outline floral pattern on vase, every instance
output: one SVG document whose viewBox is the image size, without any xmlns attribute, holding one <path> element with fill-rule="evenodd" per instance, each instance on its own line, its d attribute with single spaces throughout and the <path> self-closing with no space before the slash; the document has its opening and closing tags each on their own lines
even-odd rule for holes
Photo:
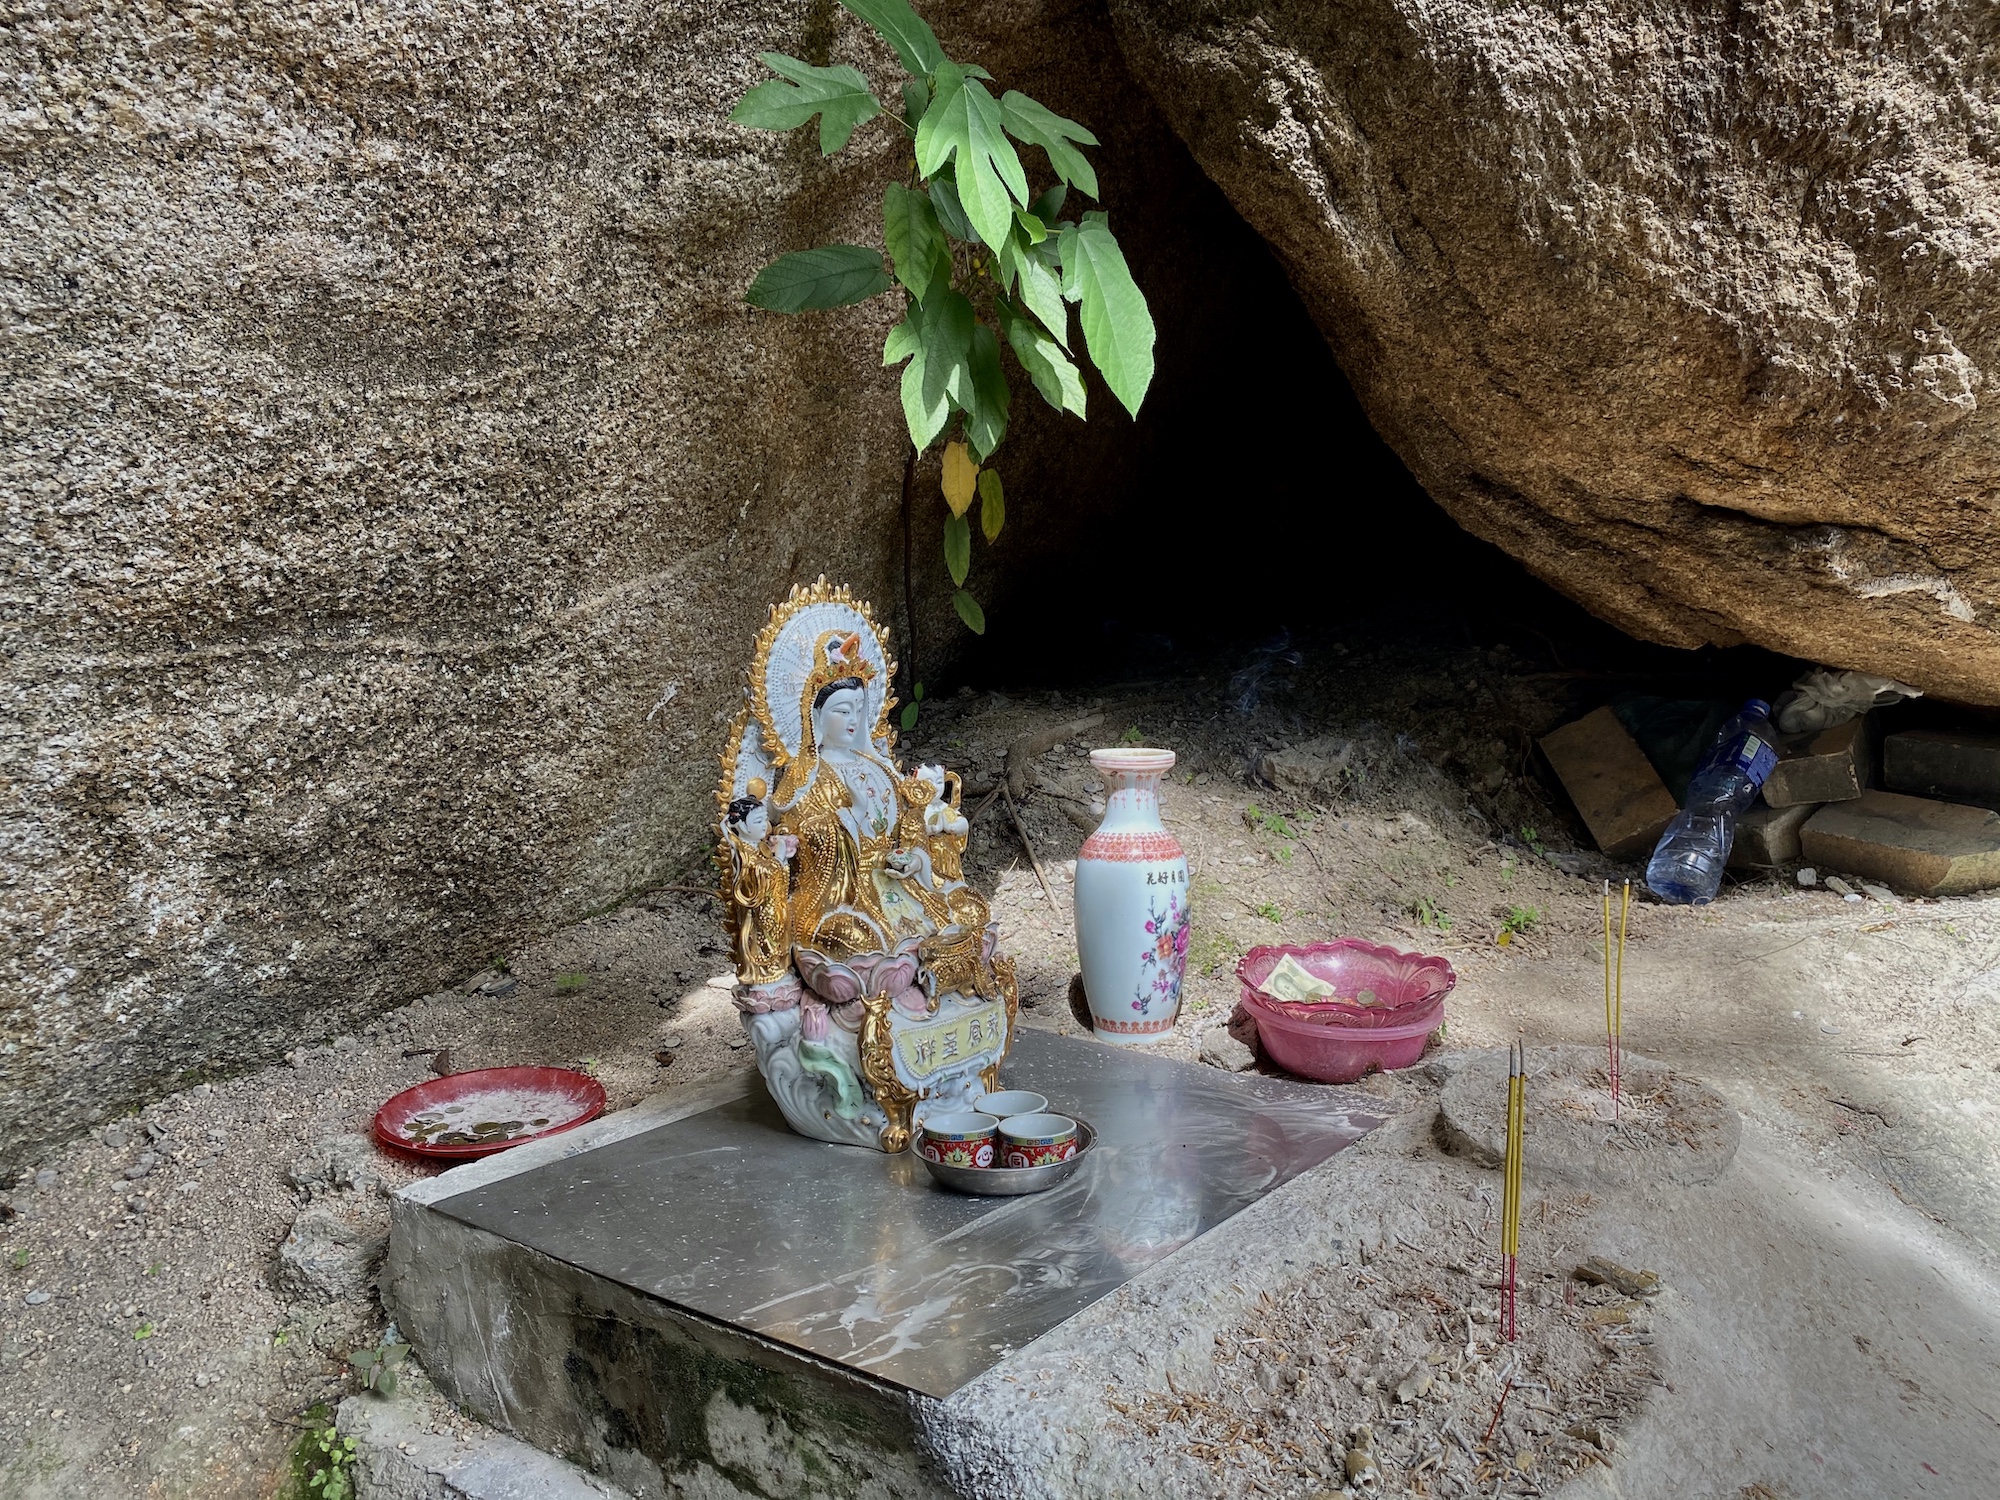
<svg viewBox="0 0 2000 1500">
<path fill-rule="evenodd" d="M 1177 1012 L 1186 962 L 1190 920 L 1188 911 L 1176 893 L 1169 893 L 1164 912 L 1156 905 L 1151 906 L 1145 930 L 1151 940 L 1142 952 L 1138 991 L 1132 1002 L 1132 1010 L 1142 1013 L 1155 1004 L 1163 1004 Z"/>
<path fill-rule="evenodd" d="M 1175 757 L 1167 749 L 1120 748 L 1092 751 L 1091 764 L 1106 778 L 1108 794 L 1104 821 L 1079 850 L 1075 888 L 1078 945 L 1083 984 L 1097 1038 L 1117 1045 L 1155 1042 L 1171 1031 L 1178 1016 L 1189 934 L 1188 869 L 1184 849 L 1160 821 L 1159 788 Z"/>
</svg>

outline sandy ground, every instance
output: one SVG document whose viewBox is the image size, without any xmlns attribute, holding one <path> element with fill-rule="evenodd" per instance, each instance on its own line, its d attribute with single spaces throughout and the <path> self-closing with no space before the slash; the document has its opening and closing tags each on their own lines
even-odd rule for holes
<svg viewBox="0 0 2000 1500">
<path fill-rule="evenodd" d="M 1739 1160 L 1716 1184 L 1602 1197 L 1536 1270 L 1564 1286 L 1568 1259 L 1591 1250 L 1661 1272 L 1670 1287 L 1648 1314 L 1663 1383 L 1564 1494 L 1676 1497 L 1987 1495 L 2000 1459 L 2000 1199 L 2000 897 L 1880 905 L 1763 879 L 1700 911 L 1636 906 L 1625 967 L 1627 1046 L 1710 1082 L 1744 1113 Z M 436 1049 L 457 1069 L 527 1061 L 586 1067 L 605 1084 L 613 1108 L 742 1062 L 740 1031 L 724 990 L 707 984 L 727 963 L 713 906 L 702 896 L 665 890 L 525 947 L 510 960 L 511 995 L 444 992 L 387 1014 L 363 1033 L 305 1044 L 289 1064 L 188 1091 L 53 1154 L 7 1193 L 0 1230 L 0 1496 L 263 1496 L 281 1491 L 305 1411 L 354 1387 L 343 1356 L 380 1338 L 383 1317 L 363 1285 L 313 1292 L 281 1269 L 280 1243 L 308 1205 L 368 1236 L 387 1224 L 380 1187 L 340 1187 L 310 1166 L 315 1146 L 365 1129 L 382 1098 L 429 1075 Z M 1459 971 L 1446 1048 L 1596 1040 L 1602 1024 L 1597 880 L 1623 872 L 1578 847 L 1567 817 L 1525 770 L 1528 734 L 1560 721 L 1574 685 L 1472 651 L 1415 667 L 1386 653 L 1295 684 L 1241 715 L 1221 681 L 1152 684 L 1099 698 L 978 695 L 931 704 L 907 752 L 959 767 L 973 786 L 994 782 L 1022 733 L 1101 713 L 1091 744 L 1133 736 L 1183 753 L 1165 808 L 1195 867 L 1195 965 L 1172 1050 L 1190 1058 L 1235 1005 L 1234 961 L 1248 945 L 1353 934 L 1446 954 Z M 977 819 L 971 874 L 990 891 L 1019 963 L 1028 1022 L 1072 1031 L 1069 867 L 1088 821 L 1094 783 L 1080 744 L 1057 747 L 1025 768 L 1024 839 L 996 800 Z M 1285 796 L 1253 778 L 1263 751 L 1333 734 L 1350 740 L 1347 768 L 1331 787 Z M 1217 1493 L 1315 1493 L 1310 1469 L 1250 1481 L 1217 1457 Z M 1332 1347 L 1351 1313 L 1351 1290 L 1313 1300 L 1337 1309 L 1287 1335 Z M 421 1169 L 379 1158 L 371 1170 L 389 1188 Z M 1389 1493 L 1446 1493 L 1397 1470 Z M 1174 1438 L 1219 1453 L 1213 1429 Z M 1535 1183 L 1536 1202 L 1572 1191 Z"/>
</svg>

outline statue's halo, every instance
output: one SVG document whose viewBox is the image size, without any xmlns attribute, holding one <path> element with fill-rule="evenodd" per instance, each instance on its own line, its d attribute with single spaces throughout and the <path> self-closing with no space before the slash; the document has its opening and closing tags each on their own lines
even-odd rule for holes
<svg viewBox="0 0 2000 1500">
<path fill-rule="evenodd" d="M 895 666 L 867 605 L 852 598 L 847 588 L 830 586 L 823 576 L 811 587 L 795 586 L 786 602 L 773 606 L 771 618 L 758 638 L 749 673 L 750 708 L 764 735 L 765 748 L 779 767 L 799 755 L 806 733 L 804 695 L 806 684 L 819 665 L 815 655 L 817 641 L 830 630 L 859 636 L 858 654 L 874 669 L 863 690 L 867 717 L 875 725 L 870 737 L 883 754 L 889 750 L 889 689 Z"/>
</svg>

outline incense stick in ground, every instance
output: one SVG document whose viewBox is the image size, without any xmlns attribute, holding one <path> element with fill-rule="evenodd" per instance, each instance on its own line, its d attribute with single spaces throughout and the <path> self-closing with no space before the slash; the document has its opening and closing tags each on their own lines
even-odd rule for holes
<svg viewBox="0 0 2000 1500">
<path fill-rule="evenodd" d="M 1614 1099 L 1614 1113 L 1617 1094 L 1617 1065 L 1615 1035 L 1612 932 L 1610 888 L 1608 879 L 1603 882 L 1601 907 L 1604 969 L 1604 1000 L 1607 1058 L 1607 1081 Z"/>
<path fill-rule="evenodd" d="M 1624 882 L 1623 899 L 1620 916 L 1615 972 L 1611 1086 L 1614 1108 L 1614 1125 L 1618 1123 L 1621 1109 L 1622 1077 L 1622 982 L 1623 962 L 1632 896 L 1630 879 Z"/>
<path fill-rule="evenodd" d="M 1510 1044 L 1508 1090 L 1507 1135 L 1504 1172 L 1502 1227 L 1503 1244 L 1502 1303 L 1502 1333 L 1507 1340 L 1514 1341 L 1517 1331 L 1517 1266 L 1521 1179 L 1524 1150 L 1525 1100 L 1525 1042 Z"/>
</svg>

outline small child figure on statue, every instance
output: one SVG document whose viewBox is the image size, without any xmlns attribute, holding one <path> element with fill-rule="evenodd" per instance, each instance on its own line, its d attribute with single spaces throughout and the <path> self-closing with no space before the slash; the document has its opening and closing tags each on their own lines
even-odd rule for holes
<svg viewBox="0 0 2000 1500">
<path fill-rule="evenodd" d="M 767 985 L 784 978 L 792 971 L 788 921 L 790 876 L 789 863 L 796 852 L 797 840 L 789 835 L 772 833 L 766 784 L 755 778 L 746 787 L 747 795 L 731 801 L 724 824 L 729 836 L 732 868 L 732 895 L 739 918 L 733 937 L 739 981 L 748 986 Z"/>
</svg>

